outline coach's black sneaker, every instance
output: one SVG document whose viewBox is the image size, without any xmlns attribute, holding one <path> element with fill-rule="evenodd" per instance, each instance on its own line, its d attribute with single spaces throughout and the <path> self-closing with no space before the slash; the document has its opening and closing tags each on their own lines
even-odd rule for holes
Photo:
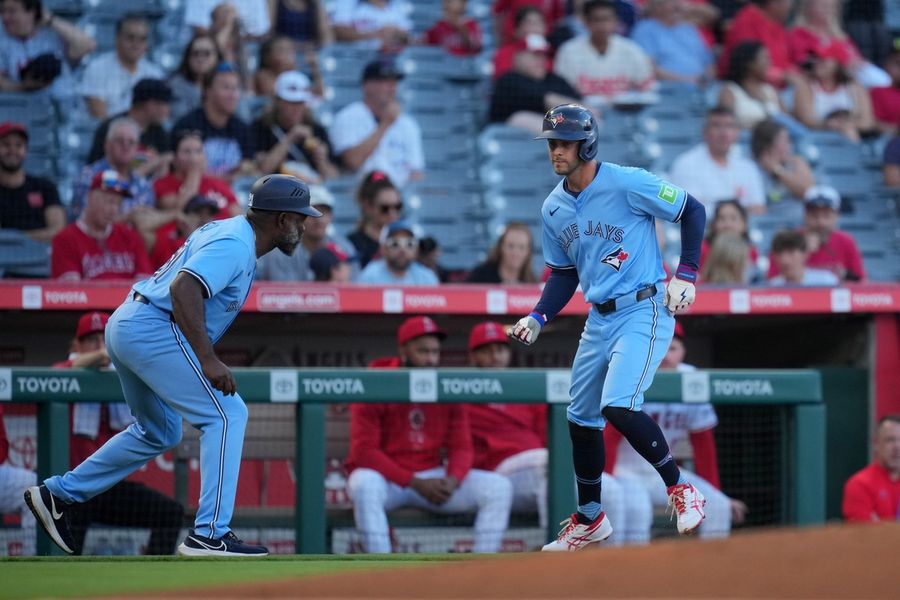
<svg viewBox="0 0 900 600">
<path fill-rule="evenodd" d="M 233 532 L 229 532 L 221 537 L 214 539 L 198 535 L 192 530 L 178 548 L 178 554 L 184 556 L 215 556 L 238 557 L 261 557 L 268 556 L 268 549 L 263 546 L 247 544 L 238 538 Z"/>
<path fill-rule="evenodd" d="M 57 546 L 70 555 L 77 551 L 74 538 L 70 530 L 67 511 L 72 507 L 52 494 L 45 485 L 29 487 L 24 494 L 25 501 L 37 520 Z"/>
</svg>

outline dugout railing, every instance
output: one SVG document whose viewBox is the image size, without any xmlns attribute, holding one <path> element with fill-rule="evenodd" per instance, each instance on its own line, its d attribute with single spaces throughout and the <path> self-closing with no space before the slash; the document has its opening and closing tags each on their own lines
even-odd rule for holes
<svg viewBox="0 0 900 600">
<path fill-rule="evenodd" d="M 330 403 L 385 402 L 548 403 L 549 491 L 549 514 L 551 524 L 567 516 L 575 502 L 566 409 L 569 374 L 568 370 L 463 370 L 459 369 L 371 370 L 347 369 L 298 370 L 294 369 L 234 369 L 240 393 L 247 403 L 296 403 L 296 505 L 294 515 L 295 541 L 297 553 L 326 553 L 327 531 L 325 497 L 325 407 Z M 825 413 L 819 372 L 811 370 L 706 370 L 687 373 L 659 372 L 647 395 L 647 402 L 711 402 L 718 407 L 778 407 L 773 418 L 782 433 L 772 441 L 778 464 L 779 521 L 799 525 L 818 524 L 825 520 Z M 0 368 L 0 401 L 37 404 L 38 437 L 37 471 L 40 477 L 68 470 L 69 404 L 80 402 L 114 402 L 123 400 L 116 373 L 76 370 Z M 39 554 L 53 553 L 55 548 L 43 534 L 38 541 Z M 743 452 L 753 462 L 756 449 L 752 445 Z M 547 536 L 555 535 L 555 525 L 551 525 Z M 762 465 L 762 472 L 777 465 Z M 746 426 L 753 427 L 752 415 Z"/>
</svg>

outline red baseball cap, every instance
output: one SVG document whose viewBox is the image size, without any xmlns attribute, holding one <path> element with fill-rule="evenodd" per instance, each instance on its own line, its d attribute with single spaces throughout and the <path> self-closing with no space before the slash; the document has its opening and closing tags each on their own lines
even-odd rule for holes
<svg viewBox="0 0 900 600">
<path fill-rule="evenodd" d="M 676 321 L 675 326 L 674 332 L 674 336 L 683 340 L 685 337 L 685 333 L 683 327 L 681 323 Z"/>
<path fill-rule="evenodd" d="M 477 324 L 472 328 L 469 338 L 468 345 L 469 351 L 474 350 L 482 346 L 493 343 L 509 344 L 509 339 L 506 334 L 504 326 L 497 322 L 489 321 Z"/>
<path fill-rule="evenodd" d="M 25 126 L 19 123 L 11 121 L 0 123 L 0 139 L 4 138 L 9 135 L 15 133 L 20 135 L 27 140 L 28 138 L 27 130 Z"/>
<path fill-rule="evenodd" d="M 397 332 L 398 345 L 402 345 L 416 338 L 426 335 L 434 335 L 442 340 L 447 337 L 447 333 L 439 327 L 430 317 L 424 316 L 416 316 L 408 319 L 401 324 Z"/>
<path fill-rule="evenodd" d="M 97 312 L 90 312 L 82 315 L 79 319 L 76 332 L 76 338 L 80 339 L 87 335 L 98 332 L 103 332 L 110 317 L 109 313 Z"/>
<path fill-rule="evenodd" d="M 116 170 L 108 169 L 99 172 L 94 176 L 91 182 L 89 190 L 98 190 L 110 191 L 125 196 L 131 197 L 129 181 L 121 178 Z"/>
</svg>

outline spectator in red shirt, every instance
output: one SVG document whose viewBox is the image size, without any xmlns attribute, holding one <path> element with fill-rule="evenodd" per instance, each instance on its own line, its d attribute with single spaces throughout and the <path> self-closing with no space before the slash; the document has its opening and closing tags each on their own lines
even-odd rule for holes
<svg viewBox="0 0 900 600">
<path fill-rule="evenodd" d="M 771 84 L 781 87 L 785 84 L 795 71 L 789 56 L 787 31 L 784 25 L 791 12 L 793 0 L 756 0 L 747 4 L 736 15 L 725 36 L 724 48 L 719 63 L 720 74 L 724 75 L 727 70 L 730 54 L 733 48 L 742 42 L 755 41 L 762 43 L 768 51 L 770 60 L 768 79 Z"/>
<path fill-rule="evenodd" d="M 36 526 L 35 518 L 26 504 L 23 497 L 23 493 L 28 487 L 36 485 L 36 474 L 31 470 L 17 466 L 7 461 L 9 453 L 9 443 L 4 421 L 2 403 L 0 403 L 0 513 L 9 513 L 16 512 L 20 514 L 21 524 L 21 542 L 17 543 L 12 542 L 4 543 L 7 547 L 0 550 L 5 550 L 4 554 L 30 556 L 35 554 Z"/>
<path fill-rule="evenodd" d="M 218 218 L 226 218 L 238 215 L 243 212 L 229 185 L 225 180 L 205 174 L 207 166 L 204 146 L 201 132 L 192 130 L 174 132 L 174 149 L 173 171 L 155 182 L 154 186 L 158 210 L 167 211 L 173 220 L 179 212 L 183 211 L 189 201 L 198 194 L 215 201 L 218 207 Z"/>
<path fill-rule="evenodd" d="M 539 11 L 547 31 L 552 30 L 556 23 L 566 15 L 566 0 L 496 0 L 492 9 L 495 16 L 496 31 L 498 32 L 498 39 L 505 43 L 517 37 L 515 32 L 518 27 L 518 16 L 524 8 L 533 7 Z"/>
<path fill-rule="evenodd" d="M 444 47 L 446 51 L 455 56 L 470 56 L 478 54 L 482 48 L 481 32 L 477 22 L 473 18 L 466 18 L 466 10 L 467 0 L 443 0 L 443 11 L 442 18 L 438 21 L 424 34 L 425 44 Z"/>
<path fill-rule="evenodd" d="M 183 211 L 174 221 L 157 229 L 156 240 L 150 258 L 153 269 L 158 269 L 180 248 L 193 231 L 211 221 L 216 219 L 219 214 L 218 204 L 214 199 L 201 195 L 197 195 L 188 202 Z"/>
<path fill-rule="evenodd" d="M 465 407 L 459 404 L 418 403 L 406 404 L 365 404 L 352 405 L 350 443 L 348 493 L 354 505 L 354 517 L 366 551 L 372 553 L 387 553 L 392 551 L 387 512 L 403 506 L 412 506 L 444 514 L 476 511 L 474 552 L 498 552 L 507 527 L 512 497 L 512 486 L 506 478 L 498 474 L 472 468 L 473 454 L 470 425 Z M 407 319 L 398 330 L 398 357 L 394 360 L 379 360 L 377 365 L 433 369 L 440 364 L 441 342 L 447 335 L 429 317 L 418 316 Z M 442 451 L 446 451 L 447 461 L 442 460 Z"/>
<path fill-rule="evenodd" d="M 839 280 L 852 282 L 865 280 L 865 273 L 861 254 L 853 237 L 849 234 L 837 229 L 838 215 L 841 201 L 840 196 L 834 188 L 824 185 L 816 185 L 809 189 L 804 198 L 804 226 L 802 230 L 807 236 L 809 255 L 805 266 L 828 270 L 835 274 Z M 770 254 L 770 267 L 768 275 L 770 279 L 779 273 L 777 265 Z"/>
<path fill-rule="evenodd" d="M 888 415 L 879 420 L 874 441 L 874 459 L 871 464 L 853 475 L 845 484 L 842 510 L 844 519 L 851 522 L 869 522 L 900 521 L 900 415 Z"/>
<path fill-rule="evenodd" d="M 141 483 L 121 481 L 108 490 L 84 503 L 70 513 L 69 526 L 75 540 L 76 554 L 81 554 L 85 535 L 91 524 L 98 523 L 118 527 L 139 527 L 151 529 L 151 534 L 144 554 L 155 555 L 172 554 L 183 523 L 184 509 L 178 502 Z M 77 403 L 70 407 L 70 466 L 74 469 L 102 447 L 108 440 L 130 426 L 137 427 L 126 403 L 101 404 L 97 403 Z M 53 365 L 54 368 L 108 368 L 111 362 L 105 346 L 105 328 L 110 315 L 102 312 L 90 312 L 82 315 L 78 322 L 70 356 L 67 360 Z"/>
<path fill-rule="evenodd" d="M 512 39 L 500 45 L 495 52 L 493 60 L 494 69 L 493 76 L 495 80 L 512 69 L 516 54 L 523 49 L 535 52 L 547 52 L 547 70 L 552 72 L 553 58 L 550 46 L 546 38 L 547 28 L 544 16 L 538 9 L 532 6 L 525 6 L 517 10 L 514 20 L 515 27 Z"/>
<path fill-rule="evenodd" d="M 144 243 L 140 235 L 128 226 L 117 221 L 123 197 L 129 194 L 129 183 L 120 177 L 116 171 L 106 170 L 96 174 L 91 183 L 87 203 L 78 220 L 65 228 L 54 237 L 51 248 L 51 277 L 68 280 L 142 279 L 152 272 Z"/>
<path fill-rule="evenodd" d="M 893 49 L 885 61 L 884 67 L 891 79 L 891 86 L 872 88 L 870 92 L 873 108 L 879 129 L 885 133 L 896 134 L 900 125 L 900 49 Z"/>
</svg>

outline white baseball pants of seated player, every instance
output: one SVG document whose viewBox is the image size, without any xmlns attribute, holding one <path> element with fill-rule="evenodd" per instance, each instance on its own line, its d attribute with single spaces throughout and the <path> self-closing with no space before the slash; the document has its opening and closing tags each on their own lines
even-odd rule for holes
<svg viewBox="0 0 900 600">
<path fill-rule="evenodd" d="M 380 472 L 365 468 L 357 468 L 349 475 L 347 488 L 354 507 L 354 514 L 357 530 L 361 533 L 366 551 L 372 553 L 391 553 L 391 544 L 387 512 L 405 506 L 412 506 L 443 514 L 465 513 L 478 510 L 474 526 L 475 535 L 474 552 L 491 553 L 499 551 L 503 536 L 507 529 L 513 494 L 510 481 L 498 473 L 475 469 L 471 470 L 445 504 L 439 505 L 431 503 L 411 488 L 401 486 L 389 481 Z M 447 476 L 445 467 L 438 467 L 415 473 L 418 478 L 439 478 Z"/>
<path fill-rule="evenodd" d="M 23 539 L 23 545 L 20 553 L 24 556 L 35 556 L 36 532 L 36 520 L 24 500 L 24 493 L 27 488 L 36 485 L 37 477 L 34 471 L 5 463 L 0 466 L 0 513 L 7 513 L 18 512 L 21 516 L 21 524 Z"/>
<path fill-rule="evenodd" d="M 723 538 L 730 535 L 731 525 L 731 508 L 730 499 L 726 495 L 700 476 L 681 467 L 681 472 L 685 479 L 696 487 L 704 497 L 706 502 L 704 509 L 705 517 L 698 530 L 699 537 L 705 539 Z M 653 507 L 668 506 L 668 497 L 666 489 L 659 476 L 655 471 L 633 471 L 629 469 L 625 469 L 617 467 L 615 473 L 617 479 L 623 482 L 627 481 L 632 487 L 636 484 L 642 488 L 645 494 L 649 495 Z"/>
</svg>

